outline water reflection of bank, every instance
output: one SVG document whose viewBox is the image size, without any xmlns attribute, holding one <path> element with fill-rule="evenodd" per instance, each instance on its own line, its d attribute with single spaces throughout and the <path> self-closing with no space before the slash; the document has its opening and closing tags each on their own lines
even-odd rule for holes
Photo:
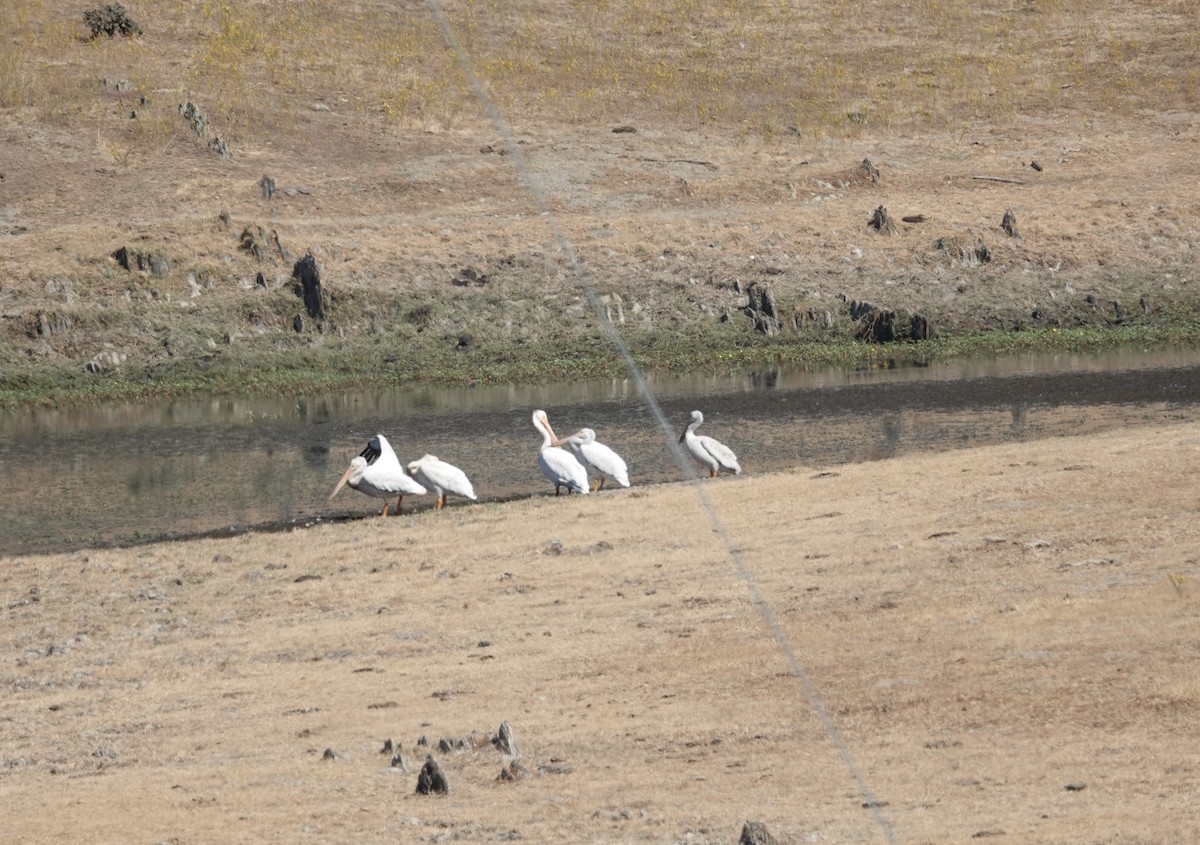
<svg viewBox="0 0 1200 845">
<path fill-rule="evenodd" d="M 484 500 L 546 492 L 536 464 L 537 437 L 528 418 L 533 407 L 544 407 L 561 435 L 588 424 L 625 456 L 636 484 L 683 478 L 631 380 L 617 379 L 568 385 L 397 389 L 269 399 L 219 398 L 61 410 L 36 410 L 0 417 L 1 552 L 34 551 L 370 512 L 374 504 L 353 494 L 325 501 L 346 463 L 377 430 L 388 434 L 404 459 L 431 452 L 466 468 Z M 707 431 L 736 448 L 748 473 L 796 467 L 825 467 L 922 451 L 1060 435 L 1199 417 L 1200 384 L 1194 352 L 1103 359 L 1017 360 L 901 370 L 798 372 L 777 368 L 722 377 L 707 375 L 650 382 L 673 426 L 681 429 L 693 407 L 705 410 Z"/>
</svg>

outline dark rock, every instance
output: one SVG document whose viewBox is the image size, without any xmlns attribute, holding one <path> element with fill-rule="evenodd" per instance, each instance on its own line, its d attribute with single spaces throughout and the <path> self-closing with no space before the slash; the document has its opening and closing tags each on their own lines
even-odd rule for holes
<svg viewBox="0 0 1200 845">
<path fill-rule="evenodd" d="M 928 319 L 922 315 L 918 314 L 913 314 L 910 319 L 910 335 L 912 340 L 928 340 L 932 336 Z"/>
<path fill-rule="evenodd" d="M 276 191 L 276 187 L 274 179 L 265 173 L 261 178 L 260 183 L 260 187 L 263 198 L 269 200 L 275 196 Z"/>
<path fill-rule="evenodd" d="M 386 754 L 391 753 L 395 750 L 395 747 L 392 739 L 390 737 L 384 741 L 384 743 L 380 753 Z"/>
<path fill-rule="evenodd" d="M 473 335 L 466 333 L 459 336 L 457 342 L 457 348 L 462 349 L 467 349 L 471 348 L 475 345 L 475 341 Z"/>
<path fill-rule="evenodd" d="M 613 128 L 612 131 L 615 134 L 632 134 L 637 132 L 636 126 L 628 125 L 620 125 Z"/>
<path fill-rule="evenodd" d="M 861 164 L 861 168 L 865 176 L 874 184 L 879 184 L 881 181 L 881 173 L 875 164 L 869 158 L 865 158 Z"/>
<path fill-rule="evenodd" d="M 419 773 L 417 782 L 416 793 L 424 795 L 431 794 L 448 794 L 449 790 L 447 780 L 434 759 L 430 754 L 426 760 Z"/>
<path fill-rule="evenodd" d="M 130 254 L 127 247 L 123 246 L 112 253 L 112 256 L 122 268 L 128 271 L 131 269 Z"/>
<path fill-rule="evenodd" d="M 304 329 L 304 321 L 302 315 L 297 314 L 294 318 L 293 323 L 293 328 L 296 333 L 302 333 Z"/>
<path fill-rule="evenodd" d="M 1041 164 L 1038 161 L 1034 160 L 1030 164 L 1031 168 L 1038 172 L 1042 172 L 1043 168 Z"/>
<path fill-rule="evenodd" d="M 256 276 L 256 284 L 258 287 L 265 288 L 267 287 L 267 282 L 265 276 L 263 272 L 259 271 Z"/>
<path fill-rule="evenodd" d="M 298 280 L 299 286 L 299 292 L 303 297 L 309 316 L 318 321 L 323 321 L 326 315 L 321 286 L 320 274 L 315 258 L 308 252 L 304 257 L 297 261 L 293 268 L 292 278 Z"/>
<path fill-rule="evenodd" d="M 737 845 L 777 845 L 777 841 L 768 831 L 764 823 L 759 821 L 746 821 L 741 832 Z"/>
<path fill-rule="evenodd" d="M 332 760 L 336 759 L 336 753 L 330 748 L 326 748 L 323 754 L 323 760 Z"/>
<path fill-rule="evenodd" d="M 402 771 L 408 772 L 410 768 L 409 762 L 402 752 L 397 751 L 391 758 L 390 763 L 390 767 L 394 768 L 398 768 Z"/>
</svg>

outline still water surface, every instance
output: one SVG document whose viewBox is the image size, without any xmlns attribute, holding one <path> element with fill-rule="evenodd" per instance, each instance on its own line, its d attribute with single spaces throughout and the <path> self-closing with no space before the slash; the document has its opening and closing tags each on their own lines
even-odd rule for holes
<svg viewBox="0 0 1200 845">
<path fill-rule="evenodd" d="M 456 388 L 420 387 L 332 393 L 300 398 L 209 398 L 0 414 L 0 554 L 18 554 L 377 514 L 381 502 L 346 489 L 332 503 L 326 499 L 346 466 L 375 432 L 386 433 L 404 462 L 429 452 L 466 469 L 483 501 L 547 493 L 536 459 L 540 438 L 530 423 L 531 410 L 544 407 L 560 437 L 587 425 L 626 458 L 634 484 L 681 480 L 686 477 L 629 379 L 559 385 Z M 783 367 L 725 375 L 652 378 L 649 383 L 677 434 L 694 407 L 705 411 L 705 432 L 733 447 L 747 473 L 875 460 L 915 451 L 939 450 L 1178 420 L 1200 420 L 1200 352 L 1184 350 L 1092 356 L 1037 356 L 886 370 L 794 370 Z M 431 507 L 433 497 L 405 497 L 405 509 Z"/>
</svg>

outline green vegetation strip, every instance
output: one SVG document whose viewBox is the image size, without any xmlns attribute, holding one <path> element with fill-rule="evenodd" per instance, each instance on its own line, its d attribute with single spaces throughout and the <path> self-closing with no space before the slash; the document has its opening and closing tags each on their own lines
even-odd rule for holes
<svg viewBox="0 0 1200 845">
<path fill-rule="evenodd" d="M 209 394 L 230 395 L 294 395 L 352 388 L 429 384 L 446 385 L 555 383 L 622 376 L 624 368 L 613 352 L 599 339 L 569 344 L 438 350 L 380 358 L 378 348 L 292 351 L 277 354 L 261 353 L 238 358 L 215 356 L 165 362 L 141 368 L 129 368 L 113 374 L 93 374 L 74 368 L 39 365 L 20 366 L 0 376 L 0 407 L 11 412 L 23 407 L 78 405 L 112 401 Z M 750 367 L 788 366 L 818 370 L 828 368 L 877 368 L 1039 353 L 1091 353 L 1119 349 L 1200 348 L 1200 321 L 1187 316 L 1143 325 L 968 333 L 914 343 L 868 344 L 846 338 L 812 339 L 753 337 L 731 346 L 727 335 L 717 345 L 701 337 L 633 338 L 630 344 L 640 368 L 649 373 L 729 372 Z"/>
</svg>

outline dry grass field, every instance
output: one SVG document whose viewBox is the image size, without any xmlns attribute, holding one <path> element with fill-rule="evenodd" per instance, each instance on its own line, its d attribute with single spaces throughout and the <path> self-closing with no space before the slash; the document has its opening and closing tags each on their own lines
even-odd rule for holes
<svg viewBox="0 0 1200 845">
<path fill-rule="evenodd" d="M 741 314 L 751 283 L 774 291 L 784 338 L 833 339 L 850 335 L 849 299 L 926 315 L 940 336 L 975 330 L 1103 325 L 1196 308 L 1200 189 L 1196 180 L 1200 7 L 1191 2 L 1048 0 L 869 2 L 542 2 L 447 2 L 443 6 L 471 67 L 514 130 L 506 139 L 483 112 L 425 2 L 127 3 L 143 35 L 88 40 L 81 1 L 21 0 L 0 45 L 0 363 L 10 372 L 56 373 L 77 387 L 110 377 L 82 373 L 89 360 L 150 381 L 232 367 L 248 379 L 271 368 L 348 370 L 404 380 L 455 363 L 477 375 L 524 355 L 603 356 L 603 334 L 527 185 L 536 185 L 624 334 L 649 366 L 660 342 L 719 349 L 763 341 Z M 321 268 L 329 310 L 323 326 L 310 318 L 289 283 L 293 262 L 310 250 Z M 876 234 L 866 223 L 881 204 L 898 224 L 894 235 Z M 159 262 L 125 271 L 111 255 L 121 247 Z M 1017 215 L 1018 239 L 1000 229 L 1008 210 Z M 202 125 L 180 115 L 186 102 L 200 110 Z M 259 237 L 259 257 L 244 248 L 247 230 Z M 524 183 L 513 166 L 515 149 L 528 166 Z M 879 168 L 877 184 L 863 174 L 864 158 Z"/>
<path fill-rule="evenodd" d="M 4 709 L 0 717 L 0 826 L 9 842 L 736 842 L 745 820 L 760 820 L 779 842 L 1179 843 L 1199 838 L 1197 555 L 1200 531 L 1192 478 L 1200 469 L 1200 428 L 1191 423 L 701 483 L 737 554 L 731 557 L 696 487 L 680 483 L 572 498 L 543 497 L 269 534 L 0 560 Z M 450 785 L 447 795 L 416 795 L 417 771 L 431 753 Z M 513 762 L 489 741 L 507 720 L 519 751 L 516 780 L 499 777 Z M 399 743 L 409 767 L 391 766 L 386 739 Z"/>
<path fill-rule="evenodd" d="M 1197 511 L 1200 427 L 1185 423 L 776 474 L 758 471 L 701 485 L 737 553 L 732 556 L 692 485 L 648 486 L 583 498 L 541 497 L 276 533 L 0 560 L 0 840 L 24 843 L 496 842 L 735 843 L 745 820 L 761 820 L 780 843 L 1170 843 L 1199 841 Z M 821 339 L 849 335 L 848 299 L 927 314 L 938 332 L 1105 324 L 1197 307 L 1200 5 L 1188 0 L 909 0 L 849 3 L 842 0 L 486 0 L 443 4 L 472 67 L 514 130 L 506 139 L 480 108 L 425 2 L 127 2 L 142 35 L 87 39 L 83 1 L 20 0 L 6 5 L 0 43 L 0 386 L 53 372 L 72 385 L 125 373 L 167 380 L 208 369 L 281 367 L 417 372 L 450 355 L 482 368 L 532 349 L 597 350 L 604 338 L 542 213 L 512 164 L 519 155 L 627 339 L 645 349 L 662 337 L 716 348 L 760 340 L 740 314 L 750 283 L 773 287 L 785 335 Z M 323 270 L 329 319 L 316 326 L 288 282 L 294 260 L 308 251 Z M 416 795 L 417 770 L 429 753 L 441 764 L 450 794 Z M 505 721 L 519 744 L 516 762 L 490 742 Z M 900 223 L 892 236 L 866 227 L 881 204 Z M 121 246 L 156 263 L 124 270 L 112 256 Z M 263 254 L 243 249 L 245 231 L 277 237 Z M 399 742 L 408 766 L 391 766 L 384 740 Z M 999 228 L 1006 209 L 1017 215 L 1020 238 Z M 83 372 L 101 355 L 119 374 Z"/>
</svg>

